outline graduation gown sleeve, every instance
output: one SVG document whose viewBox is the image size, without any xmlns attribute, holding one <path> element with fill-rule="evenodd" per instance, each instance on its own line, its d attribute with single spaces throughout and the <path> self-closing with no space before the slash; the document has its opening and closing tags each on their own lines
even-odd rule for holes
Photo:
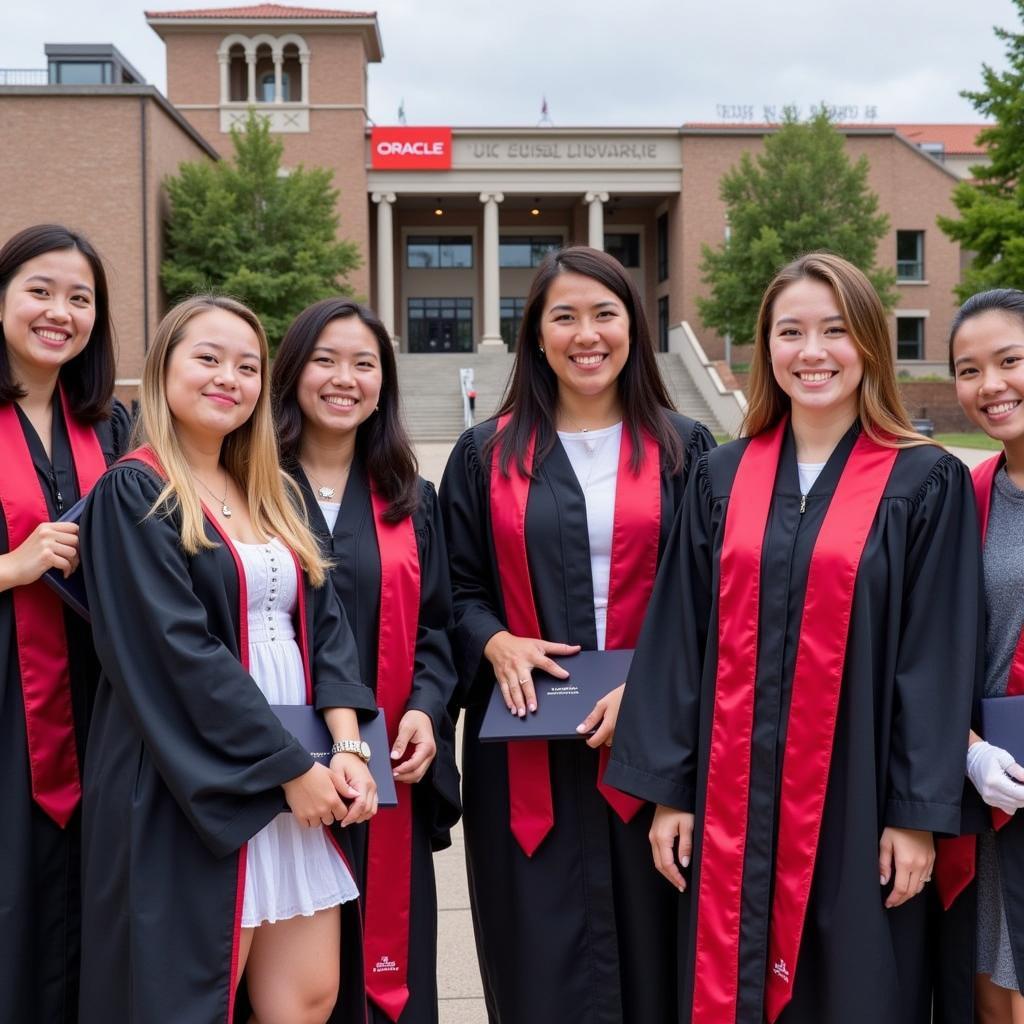
<svg viewBox="0 0 1024 1024">
<path fill-rule="evenodd" d="M 711 498 L 706 456 L 696 462 L 662 560 L 621 703 L 611 757 L 605 776 L 606 783 L 650 801 L 693 813 L 695 803 L 701 684 L 706 641 L 711 624 L 712 548 L 710 521 Z"/>
<path fill-rule="evenodd" d="M 83 563 L 97 652 L 116 697 L 125 705 L 162 779 L 203 843 L 219 857 L 237 849 L 282 809 L 280 785 L 308 771 L 312 764 L 309 754 L 280 724 L 234 652 L 208 629 L 207 610 L 195 594 L 188 556 L 181 549 L 176 517 L 148 514 L 162 486 L 151 474 L 128 465 L 112 469 L 96 486 L 81 522 Z M 208 558 L 211 552 L 201 552 L 195 559 Z"/>
<path fill-rule="evenodd" d="M 447 708 L 455 689 L 451 650 L 448 632 L 451 625 L 451 591 L 443 529 L 437 495 L 432 485 L 424 480 L 420 490 L 420 508 L 415 522 L 420 564 L 420 606 L 412 689 L 406 709 L 423 711 L 432 719 L 436 737 L 440 736 L 448 722 Z"/>
<path fill-rule="evenodd" d="M 903 599 L 894 682 L 894 705 L 884 825 L 952 834 L 959 832 L 964 780 L 963 759 L 951 758 L 948 751 L 965 747 L 965 723 L 970 719 L 972 698 L 980 683 L 978 650 L 963 642 L 965 633 L 954 629 L 938 630 L 933 626 L 936 614 L 958 623 L 975 623 L 983 601 L 978 563 L 978 530 L 976 509 L 966 468 L 958 459 L 948 455 L 938 461 L 919 491 L 909 513 Z"/>
<path fill-rule="evenodd" d="M 307 601 L 310 613 L 309 641 L 312 655 L 311 660 L 315 706 L 320 710 L 336 707 L 352 708 L 361 719 L 372 718 L 377 714 L 377 704 L 373 691 L 361 681 L 357 647 L 343 607 L 328 577 L 323 586 L 316 588 L 307 584 Z"/>
<path fill-rule="evenodd" d="M 492 555 L 488 493 L 489 476 L 478 451 L 477 437 L 485 428 L 493 434 L 494 425 L 486 424 L 475 430 L 465 432 L 457 443 L 449 460 L 441 484 L 441 505 L 448 548 L 453 601 L 455 658 L 459 678 L 465 688 L 471 686 L 480 672 L 484 648 L 492 636 L 506 628 L 503 609 L 498 607 L 494 596 L 500 592 L 498 582 L 493 576 L 494 559 Z"/>
</svg>

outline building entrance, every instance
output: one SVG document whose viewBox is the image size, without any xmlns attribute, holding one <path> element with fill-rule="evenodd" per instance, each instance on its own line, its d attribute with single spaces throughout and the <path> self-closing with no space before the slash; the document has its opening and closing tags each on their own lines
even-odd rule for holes
<svg viewBox="0 0 1024 1024">
<path fill-rule="evenodd" d="M 409 327 L 408 350 L 414 353 L 471 352 L 474 348 L 473 339 L 473 300 L 469 298 L 422 298 L 409 300 Z"/>
</svg>

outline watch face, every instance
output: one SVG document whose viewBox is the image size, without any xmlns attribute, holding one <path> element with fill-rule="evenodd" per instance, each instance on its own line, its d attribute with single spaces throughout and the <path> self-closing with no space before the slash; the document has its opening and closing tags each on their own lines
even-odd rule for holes
<svg viewBox="0 0 1024 1024">
<path fill-rule="evenodd" d="M 369 744 L 361 740 L 359 754 L 365 761 L 369 761 L 371 754 L 371 750 Z"/>
</svg>

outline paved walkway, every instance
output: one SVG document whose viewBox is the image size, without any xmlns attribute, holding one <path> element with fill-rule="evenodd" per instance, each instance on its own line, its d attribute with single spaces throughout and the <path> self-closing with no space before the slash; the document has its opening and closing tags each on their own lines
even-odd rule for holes
<svg viewBox="0 0 1024 1024">
<path fill-rule="evenodd" d="M 440 999 L 440 1024 L 487 1024 L 474 944 L 465 869 L 461 824 L 454 830 L 452 848 L 435 856 L 439 910 L 438 933 L 438 980 Z M 421 475 L 435 483 L 439 482 L 451 448 L 449 443 L 425 443 L 417 446 Z M 993 454 L 983 450 L 955 448 L 950 450 L 971 467 Z"/>
</svg>

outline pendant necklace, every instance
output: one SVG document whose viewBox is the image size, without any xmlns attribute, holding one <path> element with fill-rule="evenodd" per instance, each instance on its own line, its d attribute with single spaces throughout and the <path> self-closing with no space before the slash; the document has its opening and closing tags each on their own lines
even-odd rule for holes
<svg viewBox="0 0 1024 1024">
<path fill-rule="evenodd" d="M 231 518 L 233 514 L 232 510 L 226 502 L 228 490 L 228 475 L 225 470 L 225 481 L 224 494 L 222 498 L 217 498 L 217 495 L 192 471 L 193 479 L 201 485 L 220 506 L 220 514 L 225 518 Z"/>
<path fill-rule="evenodd" d="M 325 485 L 315 477 L 307 467 L 302 466 L 307 475 L 317 487 L 317 493 L 320 498 L 325 501 L 331 501 L 334 497 L 337 490 L 337 486 L 333 487 L 329 487 Z"/>
</svg>

